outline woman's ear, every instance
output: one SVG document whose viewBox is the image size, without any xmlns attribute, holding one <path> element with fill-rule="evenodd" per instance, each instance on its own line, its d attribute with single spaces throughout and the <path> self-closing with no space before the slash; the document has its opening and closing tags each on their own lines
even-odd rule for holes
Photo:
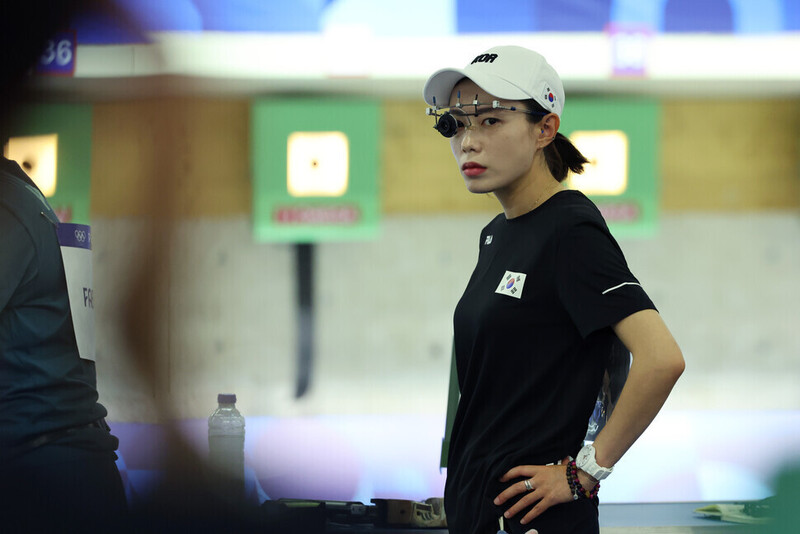
<svg viewBox="0 0 800 534">
<path fill-rule="evenodd" d="M 542 148 L 550 144 L 555 138 L 560 126 L 560 120 L 559 116 L 551 112 L 542 119 L 537 126 L 539 129 L 538 147 Z"/>
</svg>

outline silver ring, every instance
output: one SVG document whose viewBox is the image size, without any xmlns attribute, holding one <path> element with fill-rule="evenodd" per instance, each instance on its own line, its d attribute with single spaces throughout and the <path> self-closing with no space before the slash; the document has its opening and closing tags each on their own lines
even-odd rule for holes
<svg viewBox="0 0 800 534">
<path fill-rule="evenodd" d="M 527 491 L 533 491 L 533 487 L 532 487 L 530 479 L 526 479 L 524 482 L 524 485 Z"/>
</svg>

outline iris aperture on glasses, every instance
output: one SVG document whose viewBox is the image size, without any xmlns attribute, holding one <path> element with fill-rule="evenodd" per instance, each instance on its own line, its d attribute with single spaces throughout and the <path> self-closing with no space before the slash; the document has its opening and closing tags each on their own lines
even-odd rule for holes
<svg viewBox="0 0 800 534">
<path fill-rule="evenodd" d="M 482 113 L 494 110 L 514 111 L 534 115 L 544 115 L 548 113 L 521 109 L 515 106 L 502 106 L 499 100 L 494 100 L 490 103 L 483 103 L 478 101 L 478 94 L 470 104 L 461 104 L 459 91 L 455 106 L 438 106 L 434 96 L 432 107 L 426 108 L 426 115 L 433 116 L 435 120 L 434 128 L 446 138 L 452 138 L 457 134 L 460 128 L 470 128 L 472 124 L 470 117 L 476 117 Z M 472 108 L 471 113 L 467 108 Z"/>
</svg>

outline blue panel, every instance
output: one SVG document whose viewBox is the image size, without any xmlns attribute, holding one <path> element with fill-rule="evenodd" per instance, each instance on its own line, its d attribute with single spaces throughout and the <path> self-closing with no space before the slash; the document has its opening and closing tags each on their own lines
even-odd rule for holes
<svg viewBox="0 0 800 534">
<path fill-rule="evenodd" d="M 666 0 L 652 0 L 648 1 L 640 0 L 615 0 L 612 2 L 610 18 L 611 22 L 623 25 L 637 25 L 645 26 L 655 31 L 660 31 L 663 23 L 662 16 Z"/>
<path fill-rule="evenodd" d="M 347 27 L 366 28 L 375 36 L 388 37 L 441 37 L 455 34 L 457 0 L 403 0 L 403 9 L 398 9 L 392 2 L 381 2 L 374 0 L 338 0 L 325 9 L 321 20 L 322 32 L 332 30 L 337 31 Z"/>
<path fill-rule="evenodd" d="M 730 33 L 734 29 L 732 8 L 727 0 L 705 0 L 701 2 L 694 0 L 668 0 L 665 7 L 663 32 L 687 33 L 692 32 L 717 33 Z"/>
<path fill-rule="evenodd" d="M 498 0 L 490 4 L 477 0 L 458 0 L 457 9 L 457 27 L 459 33 L 521 32 L 544 31 L 602 31 L 609 21 L 612 0 L 560 0 L 556 2 L 552 0 Z"/>
<path fill-rule="evenodd" d="M 783 31 L 782 12 L 781 0 L 729 0 L 733 11 L 734 32 L 739 33 L 749 34 L 756 33 L 777 33 Z M 796 4 L 798 0 L 793 0 Z"/>
<path fill-rule="evenodd" d="M 483 0 L 457 0 L 456 19 L 457 33 L 527 32 L 536 30 L 534 23 L 535 11 L 534 2 L 519 0 L 496 0 L 490 3 Z"/>
<path fill-rule="evenodd" d="M 201 0 L 193 0 L 203 20 L 203 29 L 211 31 L 221 31 L 234 32 L 241 31 L 264 32 L 318 32 L 320 28 L 320 19 L 324 8 L 332 2 L 330 0 Z"/>
<path fill-rule="evenodd" d="M 557 2 L 550 0 L 534 0 L 535 10 L 537 17 L 535 21 L 535 29 L 539 31 L 551 31 L 570 32 L 574 31 L 597 32 L 602 32 L 610 20 L 611 0 L 561 0 Z"/>
<path fill-rule="evenodd" d="M 85 13 L 72 19 L 70 26 L 76 33 L 76 37 L 78 45 L 93 44 L 115 44 L 142 43 L 147 41 L 146 37 L 136 29 L 129 20 L 104 13 Z"/>
<path fill-rule="evenodd" d="M 784 31 L 800 31 L 800 3 L 796 0 L 783 0 L 783 9 Z"/>
<path fill-rule="evenodd" d="M 71 25 L 76 31 L 79 44 L 117 44 L 147 42 L 143 32 L 158 31 L 198 31 L 202 29 L 200 15 L 192 0 L 114 0 L 112 4 L 116 11 L 114 15 L 97 12 L 76 17 Z"/>
<path fill-rule="evenodd" d="M 130 17 L 132 22 L 145 31 L 198 31 L 202 29 L 202 22 L 198 11 L 192 0 L 115 0 L 115 2 L 123 8 Z"/>
</svg>

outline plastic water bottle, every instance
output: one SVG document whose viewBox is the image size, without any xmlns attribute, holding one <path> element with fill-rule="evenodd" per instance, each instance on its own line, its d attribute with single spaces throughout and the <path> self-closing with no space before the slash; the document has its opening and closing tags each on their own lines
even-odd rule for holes
<svg viewBox="0 0 800 534">
<path fill-rule="evenodd" d="M 244 453 L 245 419 L 236 408 L 236 394 L 218 394 L 218 407 L 209 418 L 208 427 L 209 453 L 209 460 L 213 471 L 218 480 L 217 487 L 227 498 L 239 500 L 244 499 Z"/>
</svg>

